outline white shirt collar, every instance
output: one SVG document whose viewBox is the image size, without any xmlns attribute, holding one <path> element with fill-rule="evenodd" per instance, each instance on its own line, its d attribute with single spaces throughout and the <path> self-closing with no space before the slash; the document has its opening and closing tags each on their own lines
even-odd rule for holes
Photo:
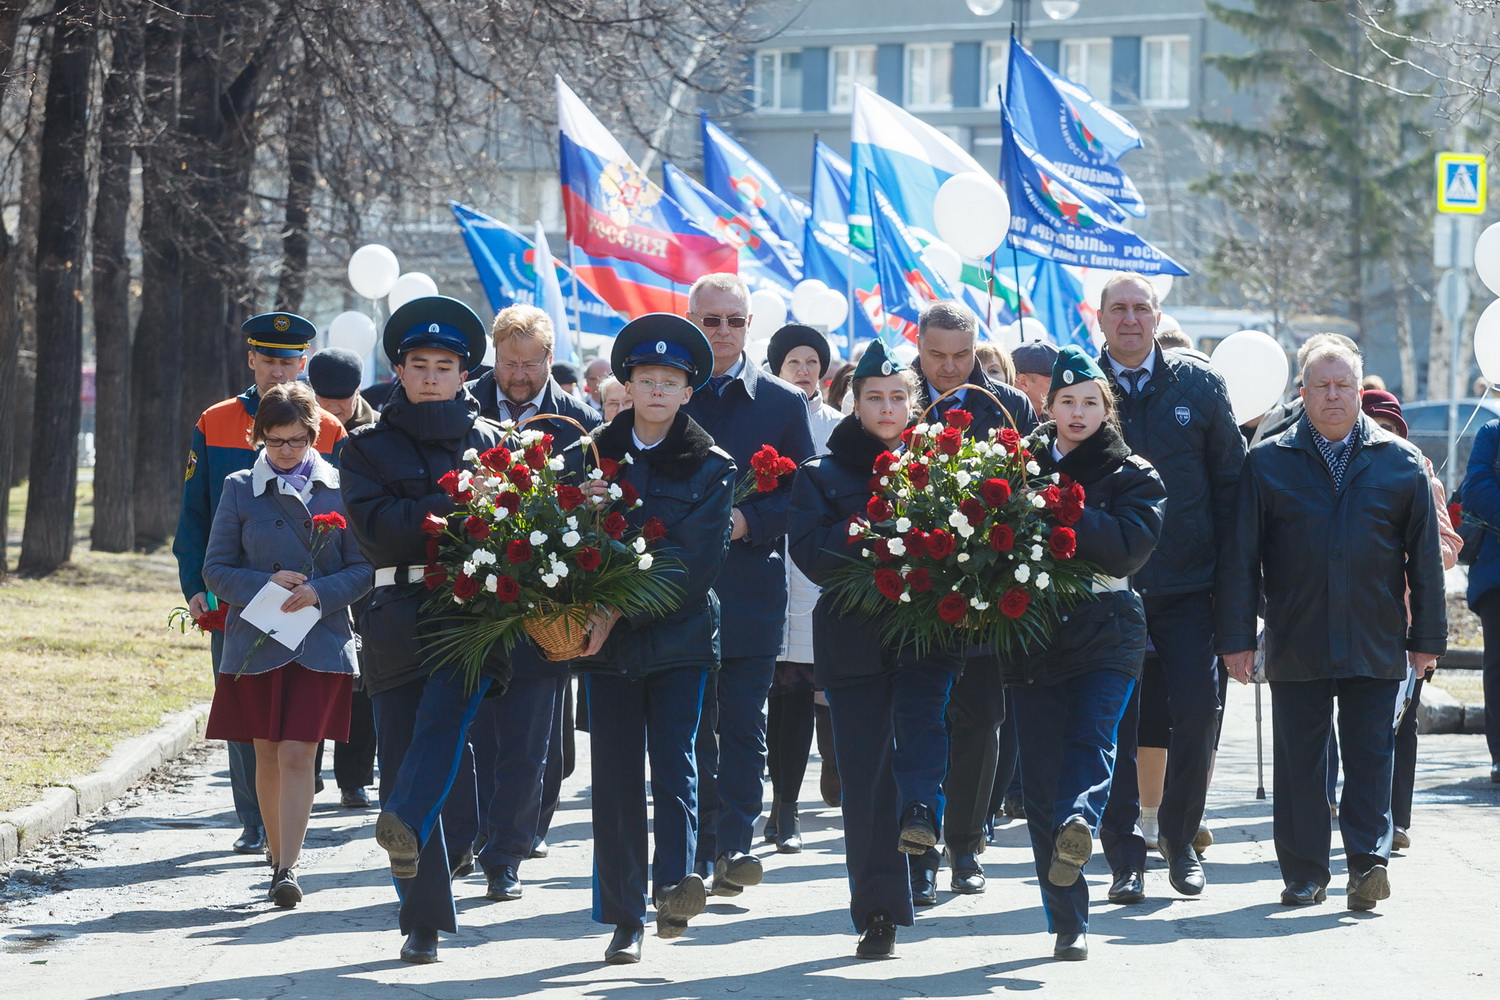
<svg viewBox="0 0 1500 1000">
<path fill-rule="evenodd" d="M 641 440 L 636 434 L 633 426 L 631 432 L 633 441 L 637 449 L 641 451 L 648 451 L 659 445 L 662 441 L 658 441 L 648 445 Z"/>
<path fill-rule="evenodd" d="M 1156 354 L 1155 348 L 1153 348 L 1142 363 L 1134 369 L 1122 364 L 1106 353 L 1110 365 L 1118 381 L 1121 373 L 1131 370 L 1140 370 L 1146 372 L 1145 381 L 1149 381 L 1154 369 L 1154 365 Z"/>
<path fill-rule="evenodd" d="M 724 374 L 728 376 L 731 380 L 740 377 L 744 370 L 746 362 L 743 353 L 739 360 L 728 370 Z"/>
</svg>

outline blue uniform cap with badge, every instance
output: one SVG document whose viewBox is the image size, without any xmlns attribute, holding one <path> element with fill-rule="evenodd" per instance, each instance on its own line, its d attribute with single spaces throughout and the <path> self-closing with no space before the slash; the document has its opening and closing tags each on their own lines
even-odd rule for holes
<svg viewBox="0 0 1500 1000">
<path fill-rule="evenodd" d="M 1095 359 L 1074 344 L 1059 349 L 1053 368 L 1049 392 L 1054 392 L 1060 389 L 1093 379 L 1104 379 L 1105 375 Z"/>
<path fill-rule="evenodd" d="M 302 356 L 316 335 L 316 327 L 308 320 L 298 315 L 285 312 L 271 312 L 248 318 L 240 328 L 247 338 L 247 344 L 250 349 L 269 357 L 290 358 Z"/>
<path fill-rule="evenodd" d="M 852 378 L 883 377 L 907 371 L 909 367 L 893 354 L 888 354 L 883 342 L 877 340 L 871 342 L 865 351 L 856 367 Z"/>
<path fill-rule="evenodd" d="M 692 323 L 678 315 L 665 313 L 649 313 L 631 321 L 617 334 L 611 353 L 611 367 L 618 377 L 628 381 L 635 366 L 656 365 L 678 369 L 686 373 L 691 387 L 696 391 L 705 385 L 712 374 L 713 364 L 712 348 L 703 333 Z"/>
<path fill-rule="evenodd" d="M 463 370 L 469 371 L 482 362 L 486 352 L 488 340 L 484 324 L 469 306 L 457 300 L 443 296 L 425 296 L 408 302 L 395 311 L 386 323 L 383 335 L 383 347 L 391 365 L 400 365 L 408 352 L 423 348 L 436 348 L 448 351 L 458 356 Z"/>
</svg>

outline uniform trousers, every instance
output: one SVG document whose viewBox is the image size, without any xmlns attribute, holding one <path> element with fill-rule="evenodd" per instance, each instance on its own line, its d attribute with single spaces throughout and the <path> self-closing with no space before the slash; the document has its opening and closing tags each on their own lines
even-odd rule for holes
<svg viewBox="0 0 1500 1000">
<path fill-rule="evenodd" d="M 1197 833 L 1203 817 L 1220 712 L 1218 664 L 1213 650 L 1214 630 L 1212 593 L 1199 592 L 1144 599 L 1148 634 L 1160 660 L 1166 686 L 1171 728 L 1168 744 L 1169 769 L 1158 814 L 1159 832 L 1174 845 L 1189 845 Z M 1139 827 L 1140 809 L 1136 759 L 1140 698 L 1133 694 L 1120 725 L 1114 778 L 1100 828 L 1100 841 L 1112 871 L 1145 869 L 1146 847 Z"/>
<path fill-rule="evenodd" d="M 697 774 L 694 748 L 709 670 L 706 666 L 673 668 L 636 679 L 612 673 L 592 673 L 586 676 L 590 714 L 594 858 L 592 919 L 603 924 L 641 928 L 646 914 L 649 866 L 657 893 L 680 882 L 693 868 L 698 831 Z M 654 852 L 648 859 L 645 764 L 649 755 Z"/>
<path fill-rule="evenodd" d="M 256 788 L 256 762 L 253 743 L 231 742 L 227 743 L 231 792 L 236 816 L 242 827 L 262 827 L 263 823 Z M 211 643 L 211 659 L 215 685 L 217 685 L 224 645 L 224 631 L 214 631 L 210 633 Z"/>
<path fill-rule="evenodd" d="M 1345 775 L 1339 811 L 1339 825 L 1349 871 L 1359 874 L 1389 859 L 1392 840 L 1391 796 L 1395 739 L 1392 722 L 1400 681 L 1368 678 L 1345 678 L 1308 681 L 1271 681 L 1270 686 L 1273 710 L 1273 829 L 1276 852 L 1284 882 L 1311 881 L 1325 887 L 1329 884 L 1332 821 L 1325 786 L 1330 765 L 1328 742 L 1335 699 L 1338 705 L 1338 726 Z"/>
<path fill-rule="evenodd" d="M 495 875 L 504 866 L 517 867 L 529 857 L 536 841 L 542 808 L 544 776 L 551 750 L 559 686 L 556 676 L 514 677 L 503 695 L 485 700 L 470 730 L 478 792 L 478 826 L 482 845 L 476 859 L 487 875 Z"/>
<path fill-rule="evenodd" d="M 1006 716 L 1005 690 L 997 660 L 993 653 L 967 657 L 963 672 L 955 682 L 947 709 L 949 732 L 949 764 L 944 788 L 947 804 L 943 828 L 944 840 L 949 851 L 956 855 L 981 853 L 985 846 L 985 826 L 991 815 L 990 808 L 1000 749 L 999 733 Z"/>
<path fill-rule="evenodd" d="M 955 673 L 929 664 L 899 663 L 894 670 L 862 681 L 827 689 L 837 762 L 841 779 L 846 863 L 851 893 L 850 912 L 856 932 L 866 931 L 875 911 L 883 910 L 896 925 L 911 926 L 914 918 L 907 855 L 898 849 L 903 807 L 916 802 L 929 806 L 941 827 L 945 802 L 942 787 L 949 758 L 945 712 Z"/>
<path fill-rule="evenodd" d="M 554 711 L 542 783 L 542 796 L 537 825 L 536 842 L 545 840 L 559 804 L 562 782 L 572 769 L 571 694 L 571 674 L 564 670 L 556 682 L 557 686 L 554 702 Z"/>
<path fill-rule="evenodd" d="M 473 690 L 468 690 L 465 679 L 454 671 L 442 670 L 372 696 L 377 733 L 382 810 L 393 813 L 416 832 L 421 845 L 415 878 L 394 880 L 401 902 L 399 922 L 404 935 L 418 928 L 456 932 L 456 912 L 450 885 L 450 863 L 440 814 L 460 769 L 467 740 L 467 732 L 491 679 L 482 676 Z"/>
<path fill-rule="evenodd" d="M 1119 726 L 1136 681 L 1120 670 L 1098 669 L 1052 685 L 1015 685 L 1011 687 L 1019 749 L 1024 809 L 1049 928 L 1054 934 L 1088 932 L 1088 886 L 1082 875 L 1069 887 L 1056 886 L 1048 878 L 1056 831 L 1070 816 L 1081 815 L 1092 830 L 1097 828 L 1108 798 L 1115 761 Z"/>
<path fill-rule="evenodd" d="M 773 655 L 722 658 L 720 669 L 710 678 L 705 693 L 702 721 L 697 734 L 697 752 L 699 827 L 698 860 L 711 861 L 723 853 L 747 853 L 753 844 L 753 828 L 763 809 L 763 779 L 766 763 L 767 700 L 777 658 Z"/>
</svg>

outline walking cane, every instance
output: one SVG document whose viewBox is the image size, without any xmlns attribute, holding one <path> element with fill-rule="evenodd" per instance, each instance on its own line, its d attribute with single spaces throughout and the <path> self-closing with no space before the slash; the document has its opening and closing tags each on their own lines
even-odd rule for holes
<svg viewBox="0 0 1500 1000">
<path fill-rule="evenodd" d="M 1255 682 L 1255 717 L 1257 760 L 1257 787 L 1255 796 L 1257 800 L 1264 800 L 1266 796 L 1264 785 L 1263 770 L 1262 715 L 1261 684 Z"/>
</svg>

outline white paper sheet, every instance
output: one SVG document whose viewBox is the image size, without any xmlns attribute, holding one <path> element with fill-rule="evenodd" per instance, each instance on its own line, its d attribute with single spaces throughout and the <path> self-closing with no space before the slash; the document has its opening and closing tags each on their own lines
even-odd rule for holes
<svg viewBox="0 0 1500 1000">
<path fill-rule="evenodd" d="M 269 580 L 241 614 L 242 619 L 267 634 L 274 640 L 291 650 L 297 649 L 311 628 L 320 620 L 322 613 L 318 605 L 310 606 L 291 613 L 281 612 L 280 607 L 292 593 Z"/>
</svg>

